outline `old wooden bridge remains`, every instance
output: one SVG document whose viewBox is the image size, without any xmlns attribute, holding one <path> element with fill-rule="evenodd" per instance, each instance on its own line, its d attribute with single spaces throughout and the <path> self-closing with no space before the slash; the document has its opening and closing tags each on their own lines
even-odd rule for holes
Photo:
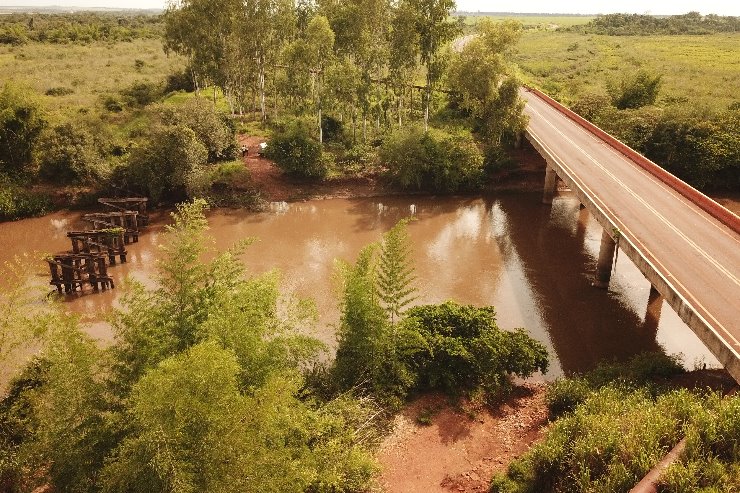
<svg viewBox="0 0 740 493">
<path fill-rule="evenodd" d="M 115 287 L 113 279 L 108 273 L 108 267 L 118 262 L 126 262 L 127 251 L 125 245 L 138 240 L 141 227 L 148 225 L 147 198 L 101 198 L 97 201 L 109 209 L 105 212 L 84 214 L 81 219 L 92 224 L 92 229 L 79 231 L 68 231 L 67 236 L 71 242 L 71 251 L 60 253 L 47 258 L 51 277 L 50 285 L 54 285 L 59 293 L 72 293 L 78 291 L 84 291 L 89 287 L 95 292 Z"/>
</svg>

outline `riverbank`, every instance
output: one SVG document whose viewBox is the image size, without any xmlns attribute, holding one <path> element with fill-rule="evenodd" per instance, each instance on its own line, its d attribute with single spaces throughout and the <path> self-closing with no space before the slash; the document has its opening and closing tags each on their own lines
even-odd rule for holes
<svg viewBox="0 0 740 493">
<path fill-rule="evenodd" d="M 528 382 L 515 388 L 510 396 L 494 407 L 475 407 L 468 403 L 452 404 L 439 395 L 426 395 L 410 403 L 394 420 L 393 431 L 383 442 L 376 456 L 382 468 L 379 481 L 386 493 L 434 493 L 467 492 L 481 493 L 488 491 L 491 478 L 494 474 L 504 472 L 512 461 L 525 453 L 534 445 L 544 438 L 549 426 L 546 398 L 547 384 Z M 725 370 L 715 369 L 693 371 L 675 376 L 667 384 L 672 387 L 725 393 L 737 385 Z"/>
<path fill-rule="evenodd" d="M 359 176 L 349 176 L 331 177 L 319 182 L 294 179 L 282 172 L 272 161 L 257 154 L 258 147 L 263 138 L 245 135 L 238 135 L 239 146 L 248 148 L 248 152 L 242 159 L 250 174 L 251 185 L 259 191 L 261 199 L 267 202 L 287 202 L 336 198 L 362 198 L 395 195 L 423 195 L 423 192 L 411 192 L 393 187 L 381 176 L 374 174 L 367 174 Z M 494 174 L 485 185 L 483 192 L 509 191 L 531 192 L 540 190 L 544 179 L 545 161 L 531 146 L 524 146 L 521 150 L 511 150 L 511 158 L 518 165 Z"/>
</svg>

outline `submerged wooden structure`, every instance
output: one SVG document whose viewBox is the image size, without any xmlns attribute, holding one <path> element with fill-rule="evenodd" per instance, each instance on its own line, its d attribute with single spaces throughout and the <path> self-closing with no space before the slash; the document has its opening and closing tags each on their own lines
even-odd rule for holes
<svg viewBox="0 0 740 493">
<path fill-rule="evenodd" d="M 141 226 L 147 226 L 149 222 L 149 217 L 147 211 L 148 198 L 128 197 L 126 198 L 99 198 L 98 202 L 103 205 L 107 206 L 111 210 L 121 212 L 133 211 L 138 212 L 138 224 Z"/>
<path fill-rule="evenodd" d="M 110 265 L 115 265 L 117 255 L 121 262 L 126 262 L 126 258 L 127 252 L 125 248 L 124 233 L 124 228 L 116 228 L 114 229 L 75 231 L 71 231 L 66 234 L 70 238 L 72 245 L 72 252 L 76 254 L 81 253 L 95 253 L 107 256 Z"/>
<path fill-rule="evenodd" d="M 95 292 L 115 287 L 113 279 L 108 274 L 108 266 L 116 264 L 117 258 L 122 263 L 128 259 L 125 244 L 138 241 L 140 228 L 148 224 L 149 218 L 146 211 L 148 198 L 101 198 L 97 200 L 110 209 L 106 212 L 83 214 L 82 219 L 92 224 L 93 230 L 69 231 L 67 235 L 71 242 L 71 251 L 58 254 L 46 259 L 49 266 L 51 278 L 50 284 L 54 286 L 59 293 L 73 293 L 79 291 L 85 291 L 89 288 Z"/>
<path fill-rule="evenodd" d="M 97 291 L 115 287 L 113 280 L 107 273 L 107 266 L 104 255 L 97 253 L 64 253 L 55 255 L 47 259 L 50 268 L 51 278 L 50 284 L 55 286 L 58 292 L 72 293 L 78 290 L 83 291 L 89 286 L 93 291 Z"/>
<path fill-rule="evenodd" d="M 119 228 L 123 228 L 123 237 L 125 243 L 138 242 L 139 232 L 138 211 L 119 211 L 117 212 L 89 213 L 82 216 L 82 219 L 92 224 L 94 230 L 101 230 L 106 229 L 110 230 Z"/>
</svg>

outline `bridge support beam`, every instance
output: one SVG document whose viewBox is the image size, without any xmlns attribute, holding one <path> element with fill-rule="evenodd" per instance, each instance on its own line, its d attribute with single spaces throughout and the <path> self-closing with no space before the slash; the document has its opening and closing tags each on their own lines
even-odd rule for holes
<svg viewBox="0 0 740 493">
<path fill-rule="evenodd" d="M 663 302 L 664 301 L 663 296 L 659 293 L 655 287 L 651 285 L 651 288 L 649 294 L 643 328 L 652 333 L 657 333 L 660 320 Z"/>
<path fill-rule="evenodd" d="M 557 189 L 557 174 L 553 167 L 548 164 L 546 167 L 546 173 L 545 180 L 542 203 L 545 204 L 552 204 L 553 198 Z"/>
<path fill-rule="evenodd" d="M 595 279 L 592 286 L 604 289 L 607 289 L 609 284 L 616 246 L 615 242 L 604 228 L 602 235 L 598 259 L 597 262 Z"/>
</svg>

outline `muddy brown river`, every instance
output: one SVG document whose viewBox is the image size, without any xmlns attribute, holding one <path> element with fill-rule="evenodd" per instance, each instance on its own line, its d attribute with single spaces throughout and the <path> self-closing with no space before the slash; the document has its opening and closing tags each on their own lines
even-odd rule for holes
<svg viewBox="0 0 740 493">
<path fill-rule="evenodd" d="M 552 364 L 547 380 L 569 372 L 588 370 L 600 361 L 625 358 L 643 351 L 662 350 L 669 354 L 682 353 L 683 362 L 690 368 L 696 365 L 718 366 L 718 362 L 666 303 L 659 301 L 648 304 L 650 285 L 625 255 L 619 255 L 609 291 L 590 287 L 602 229 L 586 211 L 580 211 L 578 199 L 567 193 L 558 195 L 551 208 L 540 204 L 540 194 L 518 193 L 475 198 L 400 197 L 322 200 L 294 203 L 274 203 L 264 213 L 218 210 L 209 212 L 210 233 L 218 249 L 224 249 L 243 237 L 259 238 L 242 257 L 251 273 L 260 273 L 277 267 L 282 273 L 283 289 L 315 300 L 321 318 L 312 333 L 332 346 L 338 315 L 334 276 L 336 259 L 354 260 L 359 250 L 404 217 L 415 216 L 408 229 L 413 242 L 418 291 L 417 303 L 437 303 L 450 299 L 476 305 L 495 305 L 501 328 L 523 327 L 549 348 Z M 150 283 L 168 215 L 160 213 L 135 244 L 128 245 L 128 262 L 108 269 L 118 286 L 105 293 L 66 297 L 64 308 L 82 315 L 87 332 L 106 342 L 113 337 L 104 319 L 125 288 L 122 280 L 128 276 Z M 39 218 L 0 224 L 0 264 L 18 254 L 34 252 L 53 253 L 69 249 L 68 230 L 83 227 L 77 213 L 61 212 Z M 37 271 L 28 275 L 41 286 L 49 281 L 47 267 L 39 261 Z"/>
</svg>

